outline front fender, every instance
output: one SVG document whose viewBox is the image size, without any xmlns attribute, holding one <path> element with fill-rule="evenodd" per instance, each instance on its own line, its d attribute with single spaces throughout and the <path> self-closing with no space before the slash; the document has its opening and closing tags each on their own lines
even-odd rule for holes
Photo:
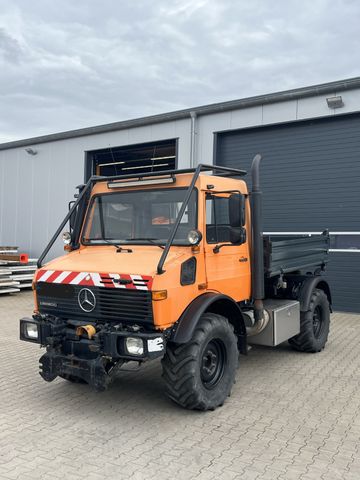
<svg viewBox="0 0 360 480">
<path fill-rule="evenodd" d="M 234 331 L 238 337 L 239 348 L 242 353 L 246 353 L 247 349 L 246 342 L 246 329 L 244 319 L 240 308 L 236 302 L 231 298 L 225 295 L 214 292 L 208 292 L 201 295 L 191 302 L 189 306 L 185 310 L 177 321 L 170 337 L 170 341 L 175 343 L 182 344 L 189 342 L 202 315 L 206 312 L 216 313 L 227 318 L 234 327 Z"/>
</svg>

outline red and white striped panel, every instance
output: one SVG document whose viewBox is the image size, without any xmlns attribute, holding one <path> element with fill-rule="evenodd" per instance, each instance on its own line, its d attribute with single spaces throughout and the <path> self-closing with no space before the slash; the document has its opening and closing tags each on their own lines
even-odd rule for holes
<svg viewBox="0 0 360 480">
<path fill-rule="evenodd" d="M 62 284 L 86 286 L 92 286 L 109 288 L 135 289 L 140 290 L 151 290 L 152 284 L 152 277 L 150 276 L 112 273 L 102 273 L 80 272 L 49 270 L 41 269 L 37 271 L 35 281 L 57 284 Z M 125 285 L 118 282 L 120 279 L 125 281 Z"/>
</svg>

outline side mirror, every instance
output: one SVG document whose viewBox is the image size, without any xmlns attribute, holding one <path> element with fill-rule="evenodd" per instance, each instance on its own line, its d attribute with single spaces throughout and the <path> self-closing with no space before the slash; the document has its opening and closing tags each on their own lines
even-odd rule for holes
<svg viewBox="0 0 360 480">
<path fill-rule="evenodd" d="M 237 193 L 232 193 L 229 198 L 229 218 L 230 226 L 236 229 L 245 225 L 245 196 Z"/>
<path fill-rule="evenodd" d="M 246 229 L 243 227 L 231 227 L 230 232 L 230 243 L 240 245 L 246 242 Z"/>
</svg>

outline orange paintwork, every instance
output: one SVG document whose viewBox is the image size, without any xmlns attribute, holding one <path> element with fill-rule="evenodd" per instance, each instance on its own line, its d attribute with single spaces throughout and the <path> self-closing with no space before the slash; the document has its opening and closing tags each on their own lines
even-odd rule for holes
<svg viewBox="0 0 360 480">
<path fill-rule="evenodd" d="M 157 245 L 131 245 L 132 253 L 121 252 L 117 253 L 115 247 L 110 245 L 82 246 L 77 250 L 69 253 L 48 263 L 42 269 L 82 272 L 108 272 L 126 274 L 148 275 L 153 277 L 152 290 L 167 290 L 167 299 L 153 302 L 153 307 L 155 327 L 161 330 L 167 328 L 177 321 L 181 314 L 194 299 L 208 291 L 216 291 L 230 296 L 236 301 L 247 300 L 251 297 L 250 241 L 250 209 L 248 199 L 246 209 L 246 219 L 247 241 L 241 246 L 232 245 L 224 247 L 216 255 L 213 251 L 215 244 L 207 244 L 206 240 L 205 209 L 205 196 L 206 192 L 214 194 L 218 191 L 231 190 L 237 190 L 244 194 L 248 194 L 246 183 L 241 180 L 202 174 L 198 178 L 196 185 L 198 192 L 198 229 L 202 232 L 203 238 L 198 247 L 189 247 L 172 246 L 167 257 L 164 267 L 165 273 L 158 275 L 156 270 L 162 251 Z M 181 264 L 194 255 L 197 260 L 196 282 L 192 285 L 181 286 L 180 281 Z M 173 188 L 188 186 L 192 178 L 192 174 L 182 174 L 177 176 Z M 93 187 L 92 195 L 117 191 L 116 189 L 108 189 L 107 182 L 99 182 Z M 141 186 L 141 189 L 169 188 L 169 185 L 157 185 Z M 138 186 L 120 189 L 129 191 L 138 190 Z M 214 186 L 209 191 L 208 185 Z"/>
</svg>

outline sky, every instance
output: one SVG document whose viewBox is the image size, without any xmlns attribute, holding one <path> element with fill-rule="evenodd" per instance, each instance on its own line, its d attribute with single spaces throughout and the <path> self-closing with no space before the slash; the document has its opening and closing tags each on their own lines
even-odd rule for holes
<svg viewBox="0 0 360 480">
<path fill-rule="evenodd" d="M 0 143 L 13 140 L 108 123 L 191 107 L 359 76 L 360 44 L 360 1 L 355 0 L 119 0 L 0 0 Z"/>
</svg>

